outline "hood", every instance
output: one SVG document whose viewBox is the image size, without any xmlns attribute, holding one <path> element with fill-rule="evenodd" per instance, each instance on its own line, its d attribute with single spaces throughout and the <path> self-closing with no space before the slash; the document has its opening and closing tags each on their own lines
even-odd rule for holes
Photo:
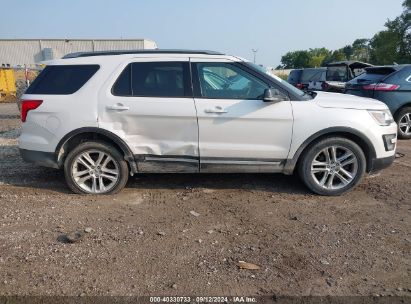
<svg viewBox="0 0 411 304">
<path fill-rule="evenodd" d="M 383 110 L 388 108 L 385 104 L 379 101 L 374 99 L 355 96 L 353 95 L 337 93 L 324 92 L 318 91 L 316 96 L 314 100 L 316 103 L 318 105 L 325 108 L 341 108 L 348 109 L 371 110 Z"/>
</svg>

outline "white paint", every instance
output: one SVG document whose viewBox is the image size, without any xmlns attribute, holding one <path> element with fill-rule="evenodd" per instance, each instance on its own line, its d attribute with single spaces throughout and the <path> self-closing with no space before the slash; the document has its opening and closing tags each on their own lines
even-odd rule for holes
<svg viewBox="0 0 411 304">
<path fill-rule="evenodd" d="M 115 97 L 111 93 L 111 89 L 115 81 L 126 65 L 131 62 L 146 61 L 190 61 L 227 62 L 240 61 L 237 57 L 222 55 L 168 54 L 128 54 L 126 55 L 83 57 L 53 61 L 52 64 L 100 64 L 100 70 L 77 92 L 71 95 L 23 95 L 23 99 L 40 99 L 44 102 L 38 109 L 30 111 L 23 126 L 20 142 L 20 148 L 47 152 L 54 152 L 60 140 L 71 131 L 84 127 L 97 127 L 105 129 L 119 136 L 127 143 L 134 154 L 147 154 L 163 156 L 190 156 L 240 158 L 283 159 L 291 158 L 306 139 L 317 132 L 330 127 L 347 127 L 355 129 L 365 135 L 374 146 L 378 158 L 393 156 L 394 151 L 386 152 L 382 140 L 382 135 L 396 133 L 397 127 L 395 123 L 385 127 L 377 125 L 366 109 L 388 109 L 383 103 L 374 100 L 339 94 L 320 92 L 314 100 L 302 101 L 284 101 L 276 103 L 266 103 L 260 100 L 206 99 L 178 98 Z M 126 111 L 109 111 L 106 106 L 121 104 L 130 109 Z M 46 123 L 52 116 L 61 122 L 57 128 L 49 128 Z M 208 113 L 204 110 L 216 107 L 225 109 L 226 113 Z"/>
</svg>

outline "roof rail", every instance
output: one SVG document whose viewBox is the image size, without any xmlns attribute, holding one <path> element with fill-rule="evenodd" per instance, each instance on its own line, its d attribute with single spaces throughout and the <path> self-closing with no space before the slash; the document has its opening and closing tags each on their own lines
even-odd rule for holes
<svg viewBox="0 0 411 304">
<path fill-rule="evenodd" d="M 101 56 L 119 55 L 130 54 L 194 54 L 217 55 L 225 55 L 222 53 L 213 51 L 205 50 L 191 50 L 169 49 L 143 49 L 139 50 L 121 50 L 105 51 L 83 52 L 77 52 L 68 54 L 61 58 L 65 59 L 82 57 Z"/>
</svg>

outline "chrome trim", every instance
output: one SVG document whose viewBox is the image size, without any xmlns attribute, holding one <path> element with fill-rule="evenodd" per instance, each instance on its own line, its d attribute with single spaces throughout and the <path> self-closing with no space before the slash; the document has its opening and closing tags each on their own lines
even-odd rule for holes
<svg viewBox="0 0 411 304">
<path fill-rule="evenodd" d="M 158 157 L 147 157 L 146 156 L 145 161 L 151 161 L 168 162 L 185 162 L 198 163 L 198 159 L 181 158 L 177 158 L 173 157 L 168 158 L 162 157 L 164 158 Z"/>
<path fill-rule="evenodd" d="M 236 160 L 232 160 L 226 159 L 228 160 L 200 160 L 200 163 L 203 164 L 220 164 L 239 165 L 276 165 L 281 163 L 281 161 L 256 161 Z"/>
<path fill-rule="evenodd" d="M 284 166 L 285 160 L 277 159 L 270 159 L 252 158 L 248 159 L 244 158 L 207 157 L 201 158 L 197 156 L 183 155 L 134 155 L 135 160 L 136 160 L 139 172 L 152 173 L 178 173 L 189 172 L 196 173 L 200 172 L 229 173 L 257 173 L 262 172 L 273 173 L 282 172 Z"/>
</svg>

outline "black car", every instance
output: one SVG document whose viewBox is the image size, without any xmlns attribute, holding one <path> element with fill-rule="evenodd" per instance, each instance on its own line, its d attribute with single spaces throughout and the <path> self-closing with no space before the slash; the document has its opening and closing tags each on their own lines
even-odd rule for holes
<svg viewBox="0 0 411 304">
<path fill-rule="evenodd" d="M 398 137 L 404 139 L 411 139 L 411 64 L 405 65 L 381 66 L 370 67 L 366 68 L 364 73 L 348 82 L 345 87 L 345 93 L 364 97 L 374 98 L 387 104 L 395 119 L 398 125 Z"/>
<path fill-rule="evenodd" d="M 295 69 L 291 71 L 289 75 L 287 80 L 289 83 L 302 90 L 304 90 L 308 89 L 309 82 L 313 80 L 319 78 L 320 75 L 324 72 L 325 72 L 326 68 L 307 68 L 303 69 Z"/>
</svg>

